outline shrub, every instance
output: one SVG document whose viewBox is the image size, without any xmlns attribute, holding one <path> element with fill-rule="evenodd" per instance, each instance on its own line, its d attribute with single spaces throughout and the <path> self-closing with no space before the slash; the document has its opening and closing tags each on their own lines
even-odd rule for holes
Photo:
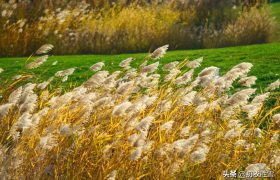
<svg viewBox="0 0 280 180">
<path fill-rule="evenodd" d="M 231 46 L 235 45 L 246 44 L 263 43 L 270 42 L 273 38 L 275 34 L 275 24 L 274 19 L 271 18 L 271 16 L 270 12 L 266 9 L 252 9 L 251 11 L 243 13 L 237 20 L 237 21 L 233 23 L 228 25 L 225 29 L 223 38 L 223 42 L 222 46 Z"/>
<path fill-rule="evenodd" d="M 233 8 L 233 4 L 228 1 L 200 1 L 187 1 L 182 4 L 181 1 L 173 1 L 166 3 L 153 4 L 146 3 L 139 5 L 133 1 L 127 5 L 119 3 L 113 5 L 109 4 L 100 9 L 91 4 L 81 3 L 76 3 L 73 1 L 67 6 L 60 1 L 48 4 L 31 4 L 26 1 L 19 3 L 4 3 L 0 5 L 0 9 L 2 10 L 0 22 L 0 47 L 1 49 L 0 56 L 16 56 L 29 55 L 33 49 L 38 48 L 41 44 L 50 43 L 57 45 L 55 52 L 57 54 L 66 54 L 89 53 L 101 54 L 132 52 L 144 52 L 166 43 L 170 44 L 171 49 L 179 49 L 219 47 L 233 45 L 271 42 L 274 31 L 274 22 L 271 16 L 265 8 L 261 9 L 252 9 L 248 12 L 241 12 L 240 7 Z M 37 13 L 37 7 L 41 10 Z M 47 9 L 51 4 L 51 8 Z"/>
</svg>

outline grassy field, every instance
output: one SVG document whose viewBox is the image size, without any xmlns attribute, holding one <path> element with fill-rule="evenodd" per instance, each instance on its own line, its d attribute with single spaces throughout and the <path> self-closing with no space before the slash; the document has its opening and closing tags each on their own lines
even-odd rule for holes
<svg viewBox="0 0 280 180">
<path fill-rule="evenodd" d="M 194 50 L 174 51 L 166 53 L 168 54 L 161 60 L 161 65 L 176 60 L 180 61 L 186 58 L 190 60 L 203 56 L 205 60 L 202 65 L 197 71 L 199 71 L 203 68 L 210 66 L 216 66 L 221 68 L 221 73 L 225 72 L 235 65 L 242 62 L 249 62 L 253 63 L 254 67 L 250 73 L 258 77 L 257 86 L 258 88 L 263 89 L 266 85 L 280 77 L 279 73 L 280 65 L 280 43 L 275 43 L 273 44 L 268 44 L 236 47 L 216 49 Z M 133 57 L 137 59 L 132 63 L 134 67 L 138 66 L 147 55 L 147 54 L 133 54 L 111 55 L 89 55 L 55 56 L 51 56 L 46 63 L 36 70 L 28 70 L 23 67 L 27 64 L 26 60 L 29 58 L 0 58 L 0 68 L 6 70 L 1 74 L 0 79 L 1 85 L 10 82 L 13 76 L 21 74 L 33 74 L 33 77 L 38 83 L 43 81 L 54 75 L 58 71 L 73 67 L 77 67 L 75 72 L 64 85 L 69 85 L 69 82 L 74 82 L 78 84 L 82 83 L 84 80 L 89 78 L 94 73 L 89 70 L 90 65 L 100 61 L 104 61 L 106 65 L 105 69 L 111 72 L 117 70 L 119 62 L 129 57 Z M 278 23 L 278 35 L 280 35 L 280 3 L 272 3 L 271 8 L 272 12 Z M 57 66 L 51 66 L 54 61 L 58 61 Z"/>
<path fill-rule="evenodd" d="M 210 66 L 215 66 L 221 68 L 221 74 L 227 71 L 236 64 L 243 62 L 251 62 L 254 66 L 250 74 L 258 77 L 257 87 L 263 89 L 267 84 L 276 80 L 280 77 L 279 73 L 280 65 L 280 43 L 275 43 L 273 44 L 269 44 L 237 47 L 216 49 L 196 50 L 172 51 L 167 53 L 165 57 L 160 60 L 161 65 L 176 60 L 180 61 L 186 58 L 190 60 L 204 56 L 204 61 L 198 71 L 199 71 L 203 68 Z M 38 83 L 43 81 L 54 75 L 57 71 L 66 69 L 68 68 L 77 67 L 75 72 L 64 85 L 68 85 L 68 82 L 74 82 L 78 84 L 89 78 L 94 73 L 89 70 L 90 65 L 100 61 L 104 61 L 106 65 L 105 70 L 109 70 L 111 72 L 118 69 L 119 62 L 129 57 L 133 57 L 137 59 L 131 64 L 135 67 L 142 63 L 142 59 L 148 55 L 146 54 L 133 54 L 111 55 L 85 55 L 63 56 L 51 56 L 46 63 L 37 69 L 33 70 L 28 70 L 24 68 L 27 58 L 0 58 L 0 67 L 4 69 L 4 71 L 1 75 L 1 85 L 5 82 L 10 82 L 13 76 L 26 73 L 35 75 L 33 77 Z M 57 66 L 51 66 L 54 61 L 58 61 Z"/>
<path fill-rule="evenodd" d="M 221 76 L 234 66 L 243 62 L 249 62 L 254 65 L 249 75 L 258 76 L 257 84 L 253 86 L 258 88 L 258 92 L 251 88 L 241 89 L 242 82 L 233 84 L 230 79 L 246 76 L 251 66 L 247 64 L 232 70 L 226 78 L 226 86 L 235 88 L 226 88 L 227 96 L 223 92 L 225 87 L 218 84 L 213 88 L 212 83 L 216 76 L 216 68 L 211 68 L 201 73 L 200 80 L 178 86 L 178 81 L 162 83 L 157 79 L 157 73 L 164 74 L 161 68 L 156 72 L 152 72 L 153 80 L 143 77 L 143 72 L 136 74 L 136 78 L 132 78 L 127 82 L 115 83 L 114 78 L 104 80 L 101 75 L 90 78 L 94 73 L 88 68 L 101 60 L 107 65 L 102 69 L 112 72 L 120 69 L 119 62 L 130 57 L 137 58 L 131 65 L 137 68 L 150 53 L 111 55 L 82 55 L 60 56 L 51 55 L 43 65 L 33 70 L 28 70 L 25 66 L 38 57 L 0 58 L 0 68 L 4 69 L 0 76 L 0 179 L 12 179 L 16 177 L 29 177 L 33 179 L 83 179 L 219 179 L 223 179 L 228 173 L 237 172 L 249 174 L 257 174 L 256 171 L 271 170 L 276 180 L 280 175 L 280 130 L 280 92 L 273 88 L 260 92 L 270 83 L 280 78 L 280 42 L 276 43 L 215 49 L 168 51 L 164 58 L 159 59 L 160 66 L 173 61 L 193 60 L 204 56 L 202 66 L 196 69 L 196 74 L 206 67 L 213 66 L 219 67 Z M 40 83 L 54 76 L 57 71 L 75 67 L 76 69 L 67 82 L 62 82 L 62 78 L 57 78 L 48 87 L 48 91 L 35 88 L 34 83 L 15 89 L 19 85 L 27 82 Z M 12 80 L 15 75 L 32 75 L 31 79 Z M 83 83 L 87 78 L 91 80 L 75 90 L 68 89 Z M 185 68 L 179 66 L 172 69 L 169 75 Z M 61 92 L 57 87 L 65 87 L 68 93 Z M 150 64 L 157 61 L 149 60 Z M 121 74 L 127 71 L 122 69 Z M 183 77 L 183 82 L 188 81 Z"/>
</svg>

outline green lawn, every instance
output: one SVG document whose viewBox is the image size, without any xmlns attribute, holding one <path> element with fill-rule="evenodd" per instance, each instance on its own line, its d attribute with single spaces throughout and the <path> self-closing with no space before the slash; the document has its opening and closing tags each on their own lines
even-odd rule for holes
<svg viewBox="0 0 280 180">
<path fill-rule="evenodd" d="M 279 74 L 280 72 L 280 43 L 275 43 L 273 44 L 256 45 L 217 49 L 195 50 L 173 51 L 167 53 L 165 57 L 159 61 L 163 64 L 173 61 L 187 58 L 191 60 L 203 56 L 204 58 L 203 66 L 199 70 L 208 66 L 216 66 L 220 68 L 222 74 L 238 63 L 245 62 L 251 62 L 254 66 L 250 74 L 258 77 L 257 85 L 256 87 L 263 89 L 267 84 L 280 78 Z M 0 58 L 0 67 L 5 70 L 0 76 L 2 84 L 7 81 L 11 82 L 11 77 L 18 74 L 26 73 L 34 73 L 34 80 L 37 82 L 41 82 L 48 79 L 49 77 L 54 75 L 57 71 L 73 67 L 77 67 L 77 69 L 73 75 L 69 77 L 69 82 L 63 84 L 65 85 L 70 82 L 75 82 L 79 84 L 88 78 L 94 73 L 89 70 L 90 65 L 100 61 L 104 61 L 106 65 L 105 69 L 111 72 L 118 69 L 119 62 L 124 59 L 130 57 L 134 57 L 138 59 L 132 64 L 136 68 L 142 61 L 142 59 L 148 54 L 123 54 L 121 55 L 85 55 L 63 56 L 51 56 L 46 63 L 37 69 L 33 70 L 27 70 L 24 68 L 25 62 L 27 58 Z M 55 61 L 59 61 L 56 66 L 50 65 Z"/>
<path fill-rule="evenodd" d="M 202 67 L 197 70 L 200 70 L 208 66 L 216 66 L 221 68 L 221 73 L 223 74 L 236 64 L 243 62 L 250 62 L 255 65 L 250 74 L 258 77 L 257 86 L 258 88 L 263 89 L 267 84 L 280 78 L 279 74 L 280 72 L 280 43 L 275 43 L 273 44 L 255 45 L 216 49 L 194 50 L 175 51 L 169 52 L 163 59 L 159 60 L 164 64 L 171 61 L 180 60 L 187 58 L 191 60 L 203 56 L 205 60 Z M 64 85 L 68 85 L 70 82 L 81 83 L 90 77 L 94 73 L 89 70 L 90 65 L 103 60 L 106 64 L 105 69 L 111 72 L 118 69 L 118 65 L 120 61 L 129 57 L 134 57 L 137 59 L 133 64 L 136 68 L 142 61 L 142 59 L 148 54 L 123 54 L 121 55 L 84 55 L 62 56 L 51 56 L 45 64 L 39 68 L 31 71 L 24 68 L 27 58 L 0 58 L 0 68 L 2 68 L 6 71 L 0 74 L 0 87 L 5 85 L 8 81 L 10 84 L 12 76 L 26 73 L 33 74 L 33 81 L 38 82 L 38 83 L 43 81 L 54 75 L 58 71 L 73 67 L 78 67 L 75 72 Z M 280 3 L 272 3 L 271 6 L 273 15 L 274 15 L 278 23 L 279 36 L 280 34 Z M 55 61 L 59 61 L 56 66 L 50 65 Z"/>
</svg>

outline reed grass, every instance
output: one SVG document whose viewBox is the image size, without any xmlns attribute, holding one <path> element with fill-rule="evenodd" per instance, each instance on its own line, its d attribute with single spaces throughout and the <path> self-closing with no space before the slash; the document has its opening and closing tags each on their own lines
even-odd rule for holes
<svg viewBox="0 0 280 180">
<path fill-rule="evenodd" d="M 278 177 L 280 172 L 279 165 L 279 116 L 280 103 L 279 98 L 279 80 L 271 84 L 259 95 L 255 89 L 250 87 L 256 82 L 250 78 L 245 79 L 254 64 L 244 62 L 232 67 L 226 74 L 220 75 L 218 67 L 211 66 L 203 69 L 197 76 L 193 75 L 194 69 L 198 68 L 203 61 L 203 57 L 192 61 L 187 60 L 165 64 L 163 70 L 167 74 L 162 77 L 158 74 L 160 61 L 166 52 L 168 46 L 164 46 L 157 49 L 145 57 L 137 69 L 130 67 L 130 63 L 134 59 L 126 59 L 120 63 L 120 70 L 110 73 L 104 69 L 103 61 L 88 68 L 95 71 L 92 76 L 82 84 L 64 92 L 59 89 L 51 89 L 52 79 L 46 81 L 47 85 L 33 83 L 19 84 L 25 80 L 23 76 L 4 88 L 4 93 L 0 108 L 0 177 L 5 179 L 24 178 L 79 179 L 83 178 L 100 179 L 185 179 L 198 178 L 202 179 L 223 178 L 223 170 L 233 170 L 250 172 L 270 170 L 274 172 L 274 177 Z M 61 80 L 75 73 L 76 66 L 70 69 L 62 69 L 53 75 Z M 275 103 L 271 106 L 266 105 L 270 97 L 276 97 Z M 238 90 L 231 86 L 239 81 L 244 87 Z M 27 63 L 37 64 L 35 68 L 43 64 L 35 60 Z"/>
</svg>

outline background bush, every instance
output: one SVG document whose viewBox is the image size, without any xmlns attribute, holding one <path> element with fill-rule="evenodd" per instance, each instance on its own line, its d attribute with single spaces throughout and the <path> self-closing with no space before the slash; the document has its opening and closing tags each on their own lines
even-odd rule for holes
<svg viewBox="0 0 280 180">
<path fill-rule="evenodd" d="M 271 16 L 269 12 L 265 9 L 260 10 L 256 9 L 252 9 L 250 12 L 246 12 L 241 15 L 234 23 L 228 25 L 225 30 L 224 37 L 223 45 L 226 46 L 230 46 L 244 44 L 248 44 L 267 42 L 271 41 L 273 36 L 271 36 L 274 32 L 275 28 L 273 19 L 271 19 Z"/>
<path fill-rule="evenodd" d="M 264 43 L 271 41 L 274 34 L 274 21 L 265 7 L 243 11 L 239 3 L 231 0 L 196 1 L 192 0 L 186 1 L 149 1 L 145 0 L 139 1 L 118 0 L 120 1 L 95 0 L 80 2 L 74 0 L 62 1 L 45 0 L 41 1 L 22 1 L 18 3 L 14 1 L 2 1 L 0 7 L 1 12 L 0 27 L 0 31 L 1 35 L 0 40 L 0 56 L 21 56 L 30 54 L 42 44 L 51 43 L 56 46 L 55 51 L 56 54 L 70 54 L 85 53 L 106 54 L 130 52 L 145 52 L 164 44 L 170 44 L 171 49 L 181 49 L 210 48 L 243 44 Z"/>
</svg>

